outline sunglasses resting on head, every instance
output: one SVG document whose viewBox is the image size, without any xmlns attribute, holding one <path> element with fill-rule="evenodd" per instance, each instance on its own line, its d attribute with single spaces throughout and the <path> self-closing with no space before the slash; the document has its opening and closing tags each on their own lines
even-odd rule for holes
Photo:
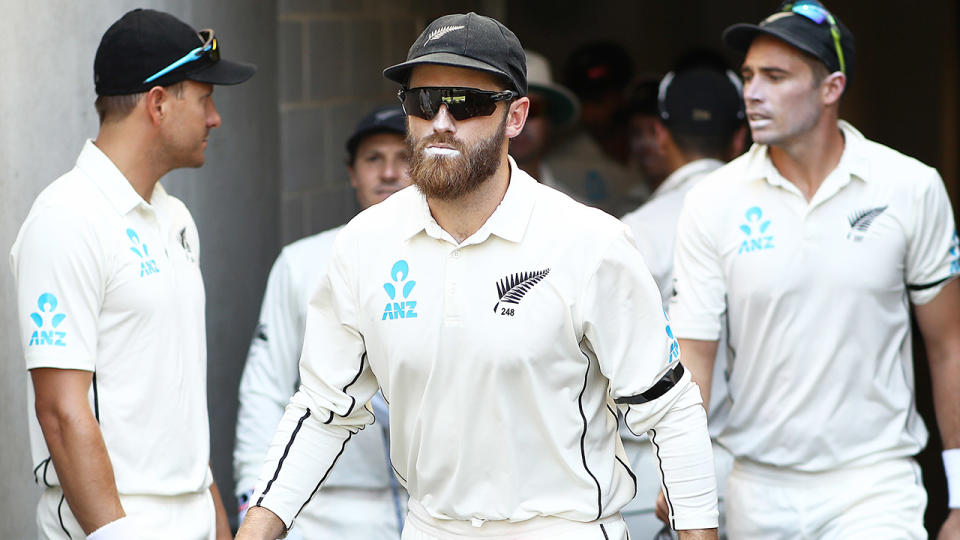
<svg viewBox="0 0 960 540">
<path fill-rule="evenodd" d="M 206 57 L 213 62 L 219 61 L 220 53 L 217 40 L 212 29 L 205 29 L 198 32 L 202 45 L 192 50 L 182 57 L 144 80 L 143 83 L 149 83 L 186 64 L 204 57 Z"/>
<path fill-rule="evenodd" d="M 520 96 L 515 92 L 509 90 L 499 91 L 492 91 L 469 88 L 443 87 L 419 87 L 410 89 L 404 88 L 398 91 L 398 97 L 406 114 L 429 120 L 433 119 L 442 105 L 446 105 L 449 112 L 456 120 L 460 121 L 479 116 L 490 116 L 495 112 L 497 101 L 509 101 Z"/>
</svg>

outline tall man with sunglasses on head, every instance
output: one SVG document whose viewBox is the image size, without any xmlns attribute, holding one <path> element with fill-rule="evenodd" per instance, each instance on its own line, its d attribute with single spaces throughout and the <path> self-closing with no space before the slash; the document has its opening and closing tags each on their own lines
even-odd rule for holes
<svg viewBox="0 0 960 540">
<path fill-rule="evenodd" d="M 524 55 L 516 36 L 496 20 L 472 14 L 444 16 L 431 23 L 412 46 L 406 62 L 386 69 L 384 75 L 404 86 L 400 94 L 407 116 L 414 185 L 360 214 L 339 233 L 328 273 L 321 279 L 309 307 L 301 370 L 302 386 L 286 409 L 238 539 L 272 539 L 283 533 L 320 486 L 350 437 L 373 419 L 363 406 L 380 387 L 390 407 L 391 458 L 394 470 L 411 495 L 403 539 L 504 538 L 533 539 L 627 539 L 627 532 L 619 511 L 635 494 L 636 484 L 617 432 L 617 405 L 635 432 L 649 432 L 658 449 L 674 520 L 683 538 L 716 538 L 717 511 L 712 457 L 699 392 L 685 373 L 654 284 L 622 223 L 533 180 L 508 157 L 506 140 L 522 130 L 529 106 Z"/>
<path fill-rule="evenodd" d="M 100 128 L 96 139 L 85 143 L 74 169 L 57 179 L 38 196 L 12 248 L 10 259 L 17 286 L 24 352 L 33 383 L 28 391 L 35 414 L 29 421 L 35 480 L 46 488 L 39 501 L 37 519 L 40 538 L 111 540 L 115 539 L 230 538 L 230 529 L 209 465 L 204 290 L 200 273 L 198 233 L 187 207 L 165 192 L 158 179 L 175 168 L 203 166 L 209 131 L 222 123 L 212 98 L 214 84 L 239 84 L 253 75 L 255 66 L 222 60 L 213 30 L 197 31 L 168 13 L 134 9 L 107 29 L 96 52 L 94 70 Z"/>
<path fill-rule="evenodd" d="M 669 310 L 688 364 L 707 401 L 722 313 L 728 319 L 730 413 L 717 441 L 732 452 L 736 460 L 726 488 L 727 526 L 731 538 L 903 539 L 927 538 L 922 519 L 927 501 L 914 455 L 927 443 L 927 431 L 914 406 L 910 319 L 911 302 L 927 348 L 938 422 L 944 443 L 952 510 L 939 537 L 960 538 L 960 352 L 960 256 L 954 218 L 942 180 L 934 169 L 866 138 L 838 116 L 839 103 L 853 72 L 855 59 L 852 33 L 818 3 L 790 3 L 758 25 L 736 24 L 722 34 L 727 45 L 746 55 L 742 65 L 746 115 L 756 144 L 745 154 L 698 184 L 688 193 L 679 223 L 675 265 L 675 294 Z"/>
</svg>

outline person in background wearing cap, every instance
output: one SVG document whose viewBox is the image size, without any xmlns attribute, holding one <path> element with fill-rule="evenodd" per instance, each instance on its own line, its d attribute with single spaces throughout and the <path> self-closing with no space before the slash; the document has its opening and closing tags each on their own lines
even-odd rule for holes
<svg viewBox="0 0 960 540">
<path fill-rule="evenodd" d="M 581 113 L 572 120 L 580 120 L 558 131 L 544 160 L 553 174 L 555 183 L 566 193 L 581 203 L 598 208 L 618 217 L 645 201 L 649 192 L 625 166 L 626 158 L 619 148 L 626 145 L 626 121 L 621 115 L 625 88 L 632 74 L 632 65 L 626 52 L 618 44 L 604 43 L 584 45 L 572 55 L 565 69 L 567 87 L 551 84 L 550 89 L 562 88 L 569 93 L 568 86 L 578 97 L 578 109 Z M 538 69 L 531 72 L 536 76 Z"/>
<path fill-rule="evenodd" d="M 509 154 L 521 169 L 543 184 L 566 193 L 565 189 L 557 181 L 553 169 L 547 162 L 547 156 L 555 130 L 564 128 L 576 122 L 579 115 L 579 101 L 569 90 L 553 81 L 549 64 L 546 58 L 534 51 L 524 50 L 527 63 L 528 97 L 530 101 L 527 118 L 521 133 L 509 141 Z"/>
<path fill-rule="evenodd" d="M 12 248 L 10 259 L 15 278 L 26 364 L 31 376 L 31 444 L 36 481 L 46 488 L 39 501 L 37 519 L 40 538 L 110 540 L 115 539 L 230 538 L 230 529 L 209 465 L 209 435 L 206 384 L 205 298 L 199 263 L 199 237 L 191 215 L 182 202 L 166 193 L 158 180 L 172 169 L 202 166 L 209 133 L 222 123 L 212 98 L 213 84 L 239 84 L 255 74 L 255 66 L 221 59 L 221 47 L 212 30 L 197 31 L 168 13 L 137 9 L 127 13 L 105 32 L 95 55 L 94 70 L 100 128 L 95 140 L 85 142 L 74 169 L 54 181 L 37 197 Z"/>
<path fill-rule="evenodd" d="M 268 280 L 256 334 L 251 345 L 240 386 L 234 465 L 241 522 L 249 505 L 254 485 L 285 406 L 299 384 L 299 361 L 310 293 L 331 257 L 334 240 L 343 225 L 300 240 L 285 247 L 274 264 Z M 328 538 L 366 540 L 399 539 L 406 508 L 406 494 L 397 482 L 388 459 L 388 410 L 379 392 L 370 400 L 378 423 L 358 433 L 319 494 L 302 512 L 286 538 Z M 408 169 L 408 150 L 404 140 L 405 118 L 399 104 L 375 108 L 362 118 L 345 145 L 348 155 L 347 167 L 358 204 L 364 209 L 379 203 L 410 184 Z"/>
<path fill-rule="evenodd" d="M 385 69 L 386 77 L 403 85 L 400 95 L 407 117 L 414 189 L 405 190 L 354 218 L 338 235 L 329 267 L 310 302 L 301 366 L 302 386 L 289 403 L 254 491 L 255 500 L 237 536 L 241 539 L 275 538 L 288 528 L 326 476 L 352 434 L 374 419 L 363 406 L 380 387 L 390 407 L 391 461 L 410 495 L 404 540 L 483 538 L 626 540 L 627 532 L 619 511 L 634 495 L 636 485 L 617 433 L 617 403 L 636 432 L 649 431 L 658 449 L 680 538 L 716 538 L 717 517 L 714 472 L 705 417 L 698 392 L 683 369 L 654 284 L 622 223 L 533 180 L 508 156 L 506 140 L 521 132 L 529 107 L 524 53 L 516 36 L 498 21 L 472 13 L 444 16 L 432 22 L 410 48 L 407 62 Z"/>
<path fill-rule="evenodd" d="M 621 219 L 632 231 L 638 248 L 660 291 L 665 310 L 673 292 L 672 282 L 675 230 L 685 194 L 711 172 L 744 151 L 746 133 L 740 81 L 733 72 L 698 66 L 694 67 L 679 67 L 665 76 L 659 84 L 658 120 L 653 126 L 655 146 L 662 155 L 669 175 L 656 188 L 650 201 Z M 634 538 L 653 538 L 662 525 L 654 514 L 660 487 L 656 482 L 638 480 L 638 495 L 623 513 Z M 712 437 L 718 433 L 729 409 L 724 375 L 726 364 L 723 347 L 719 349 L 710 396 L 712 401 L 708 423 Z M 656 462 L 646 437 L 636 437 L 620 428 L 625 448 L 635 469 L 641 470 Z M 717 475 L 720 510 L 719 537 L 725 537 L 723 505 L 724 485 L 733 459 L 721 445 L 713 444 Z M 661 492 L 659 505 L 666 510 L 666 501 Z"/>
<path fill-rule="evenodd" d="M 950 508 L 960 508 L 960 281 L 960 258 L 955 224 L 945 187 L 936 170 L 866 138 L 838 116 L 839 103 L 855 68 L 853 34 L 819 3 L 790 3 L 758 25 L 736 24 L 722 34 L 727 45 L 746 54 L 741 68 L 746 114 L 755 144 L 747 153 L 702 181 L 688 193 L 678 226 L 675 265 L 675 291 L 669 312 L 687 362 L 708 402 L 722 313 L 728 318 L 730 413 L 717 440 L 736 457 L 726 488 L 727 526 L 731 538 L 897 538 L 927 538 L 923 517 L 927 500 L 913 456 L 926 445 L 927 431 L 914 406 L 910 317 L 910 302 L 926 345 L 951 494 Z M 952 510 L 939 538 L 960 538 L 960 511 Z"/>
</svg>

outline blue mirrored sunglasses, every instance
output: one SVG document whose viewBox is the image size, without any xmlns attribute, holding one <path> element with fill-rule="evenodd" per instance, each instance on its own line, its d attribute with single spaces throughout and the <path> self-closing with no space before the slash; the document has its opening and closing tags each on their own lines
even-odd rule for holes
<svg viewBox="0 0 960 540">
<path fill-rule="evenodd" d="M 835 19 L 829 11 L 820 4 L 814 0 L 801 0 L 803 1 L 788 3 L 783 6 L 783 12 L 791 12 L 804 17 L 818 24 L 828 23 L 830 27 L 830 32 L 832 36 L 839 65 L 841 72 L 846 75 L 845 59 L 842 51 L 840 31 Z"/>
<path fill-rule="evenodd" d="M 205 29 L 198 32 L 202 45 L 192 50 L 182 57 L 144 80 L 145 84 L 153 81 L 186 64 L 204 57 L 208 57 L 211 61 L 215 62 L 219 60 L 220 53 L 217 40 L 212 29 Z"/>
</svg>

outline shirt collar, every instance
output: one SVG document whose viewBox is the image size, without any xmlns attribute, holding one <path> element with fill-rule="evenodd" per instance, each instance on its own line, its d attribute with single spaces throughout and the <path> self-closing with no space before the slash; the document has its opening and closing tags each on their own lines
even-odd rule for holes
<svg viewBox="0 0 960 540">
<path fill-rule="evenodd" d="M 111 160 L 89 138 L 85 143 L 75 165 L 98 187 L 109 202 L 120 215 L 124 215 L 141 204 L 147 204 L 134 189 L 130 183 Z M 165 193 L 158 182 L 154 191 L 154 198 L 159 192 L 163 197 Z"/>
<path fill-rule="evenodd" d="M 864 136 L 850 124 L 843 120 L 839 120 L 838 125 L 844 136 L 844 150 L 840 160 L 834 171 L 830 173 L 824 183 L 836 181 L 841 183 L 838 188 L 849 183 L 850 178 L 857 178 L 863 181 L 868 181 L 871 177 L 869 159 L 863 147 L 866 143 Z M 795 186 L 783 177 L 773 164 L 769 156 L 769 147 L 765 145 L 754 144 L 748 152 L 749 161 L 746 170 L 746 176 L 751 179 L 758 180 L 765 180 L 772 185 L 796 190 Z"/>
<path fill-rule="evenodd" d="M 531 216 L 536 198 L 537 181 L 518 167 L 512 157 L 508 156 L 510 175 L 509 183 L 505 195 L 493 213 L 481 227 L 464 244 L 480 243 L 492 234 L 515 243 L 522 240 Z M 442 229 L 433 217 L 424 195 L 414 187 L 416 197 L 414 209 L 402 227 L 404 238 L 410 239 L 422 231 L 432 237 L 452 240 L 451 236 Z"/>
<path fill-rule="evenodd" d="M 712 171 L 723 165 L 722 161 L 710 158 L 705 158 L 693 161 L 686 164 L 677 169 L 672 173 L 659 185 L 651 196 L 653 198 L 673 190 L 680 188 L 688 180 L 692 178 Z"/>
</svg>

